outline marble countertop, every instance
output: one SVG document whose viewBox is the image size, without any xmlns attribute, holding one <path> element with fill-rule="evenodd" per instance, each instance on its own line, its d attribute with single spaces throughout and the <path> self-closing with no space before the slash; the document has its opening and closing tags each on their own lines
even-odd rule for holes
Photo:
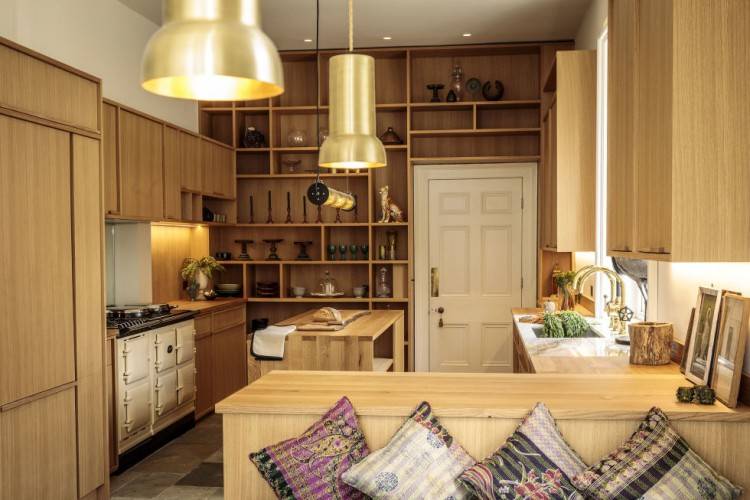
<svg viewBox="0 0 750 500">
<path fill-rule="evenodd" d="M 605 321 L 587 317 L 586 319 L 594 330 L 603 335 L 598 338 L 537 338 L 532 328 L 544 326 L 521 322 L 520 318 L 533 314 L 540 314 L 542 309 L 513 309 L 514 333 L 519 336 L 527 357 L 533 366 L 535 373 L 593 373 L 658 374 L 679 374 L 679 367 L 674 363 L 658 366 L 630 365 L 629 360 L 629 346 L 616 343 L 613 335 Z"/>
</svg>

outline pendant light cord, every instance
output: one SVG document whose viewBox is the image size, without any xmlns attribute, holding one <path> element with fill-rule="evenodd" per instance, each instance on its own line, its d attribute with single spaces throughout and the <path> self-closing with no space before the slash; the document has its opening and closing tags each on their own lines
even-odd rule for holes
<svg viewBox="0 0 750 500">
<path fill-rule="evenodd" d="M 349 45 L 349 52 L 353 52 L 353 0 L 348 0 L 348 23 L 349 35 L 348 39 Z"/>
<path fill-rule="evenodd" d="M 320 0 L 316 0 L 316 34 L 315 38 L 316 66 L 316 93 L 317 97 L 316 102 L 316 141 L 318 150 L 318 154 L 320 154 L 321 141 L 320 136 L 320 101 L 321 97 L 320 94 L 320 65 L 319 44 L 320 22 Z M 318 160 L 317 168 L 316 183 L 320 182 L 321 167 Z"/>
</svg>

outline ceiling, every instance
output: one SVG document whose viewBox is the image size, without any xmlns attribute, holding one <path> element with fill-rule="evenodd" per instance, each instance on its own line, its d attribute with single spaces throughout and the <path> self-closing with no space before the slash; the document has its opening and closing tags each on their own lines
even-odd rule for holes
<svg viewBox="0 0 750 500">
<path fill-rule="evenodd" d="M 355 0 L 354 5 L 355 29 L 355 47 L 441 45 L 498 42 L 556 40 L 573 39 L 591 0 Z M 281 50 L 306 49 L 314 48 L 314 43 L 305 43 L 304 39 L 315 39 L 315 0 L 261 0 L 263 28 Z M 347 38 L 346 10 L 347 0 L 320 0 L 320 48 L 340 48 L 345 46 Z M 155 23 L 161 24 L 161 2 L 157 0 L 119 0 Z M 471 37 L 464 37 L 463 33 L 471 33 Z M 392 40 L 384 40 L 383 36 L 390 36 Z"/>
</svg>

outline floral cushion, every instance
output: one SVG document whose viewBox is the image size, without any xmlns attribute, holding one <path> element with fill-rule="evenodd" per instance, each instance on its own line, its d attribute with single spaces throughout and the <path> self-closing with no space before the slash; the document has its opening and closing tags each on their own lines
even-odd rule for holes
<svg viewBox="0 0 750 500">
<path fill-rule="evenodd" d="M 274 490 L 279 498 L 286 499 L 363 499 L 367 497 L 341 481 L 341 474 L 353 464 L 363 459 L 369 452 L 352 405 L 348 398 L 343 397 L 319 420 L 298 437 L 269 446 L 249 455 L 250 459 L 256 466 L 261 474 Z"/>
<path fill-rule="evenodd" d="M 469 498 L 469 493 L 456 479 L 467 468 L 473 466 L 475 461 L 452 437 L 433 414 L 429 403 L 422 402 L 384 448 L 377 450 L 345 472 L 342 477 L 345 482 L 375 499 L 457 499 Z"/>
<path fill-rule="evenodd" d="M 463 473 L 459 479 L 478 497 L 484 499 L 565 499 L 582 498 L 569 480 L 572 476 L 584 470 L 586 466 L 580 458 L 567 444 L 560 433 L 552 416 L 543 404 L 538 403 L 535 407 L 503 445 L 489 457 Z"/>
<path fill-rule="evenodd" d="M 668 419 L 660 409 L 652 408 L 636 432 L 615 451 L 573 478 L 573 482 L 587 498 L 606 499 L 634 499 L 638 498 L 653 499 L 671 498 L 690 499 L 735 499 L 742 493 L 740 489 L 718 474 L 696 454 L 680 436 L 669 426 Z"/>
</svg>

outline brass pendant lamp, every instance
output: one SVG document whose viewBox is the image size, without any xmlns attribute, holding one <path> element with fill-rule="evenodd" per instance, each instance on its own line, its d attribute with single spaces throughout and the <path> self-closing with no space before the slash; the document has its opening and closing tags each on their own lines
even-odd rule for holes
<svg viewBox="0 0 750 500">
<path fill-rule="evenodd" d="M 329 135 L 320 148 L 319 165 L 326 168 L 355 170 L 367 168 L 385 167 L 387 163 L 385 147 L 376 135 L 375 89 L 374 74 L 375 62 L 372 56 L 353 53 L 353 1 L 349 0 L 349 53 L 331 57 L 329 64 Z"/>
<path fill-rule="evenodd" d="M 259 0 L 162 0 L 163 25 L 149 40 L 142 58 L 142 86 L 145 90 L 160 95 L 185 99 L 222 101 L 263 99 L 277 96 L 285 91 L 281 59 L 275 45 L 261 29 Z"/>
</svg>

